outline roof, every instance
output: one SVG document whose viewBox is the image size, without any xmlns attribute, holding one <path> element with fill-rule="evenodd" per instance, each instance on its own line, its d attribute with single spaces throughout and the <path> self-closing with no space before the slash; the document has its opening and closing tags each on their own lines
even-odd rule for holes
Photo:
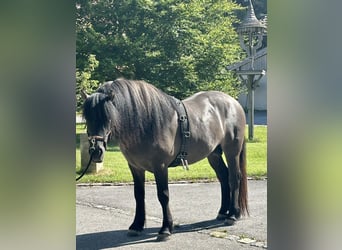
<svg viewBox="0 0 342 250">
<path fill-rule="evenodd" d="M 265 47 L 257 52 L 254 57 L 254 65 L 255 69 L 264 70 L 266 70 L 266 61 L 267 51 L 267 47 Z M 251 59 L 252 58 L 248 57 L 242 61 L 236 63 L 231 65 L 229 65 L 225 68 L 228 70 L 231 70 L 246 69 L 250 68 Z"/>
</svg>

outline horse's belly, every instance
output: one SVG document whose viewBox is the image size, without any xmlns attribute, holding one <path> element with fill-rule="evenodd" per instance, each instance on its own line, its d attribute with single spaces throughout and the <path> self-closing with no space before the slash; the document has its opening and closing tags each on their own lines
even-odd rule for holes
<svg viewBox="0 0 342 250">
<path fill-rule="evenodd" d="M 129 165 L 138 169 L 143 170 L 150 171 L 148 172 L 154 173 L 156 168 L 161 168 L 166 167 L 174 160 L 172 156 L 168 153 L 162 150 L 143 150 L 143 148 L 138 152 L 122 152 L 124 155 Z"/>
<path fill-rule="evenodd" d="M 197 143 L 195 144 L 193 144 L 189 145 L 188 151 L 188 155 L 186 159 L 187 159 L 189 164 L 192 164 L 201 160 L 207 157 L 208 155 L 214 151 L 217 146 L 218 145 L 211 144 L 213 145 Z"/>
</svg>

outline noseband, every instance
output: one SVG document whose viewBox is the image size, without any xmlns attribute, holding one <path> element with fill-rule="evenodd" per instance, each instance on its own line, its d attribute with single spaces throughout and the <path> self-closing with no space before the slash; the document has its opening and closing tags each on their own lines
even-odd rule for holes
<svg viewBox="0 0 342 250">
<path fill-rule="evenodd" d="M 105 136 L 101 136 L 97 135 L 91 136 L 88 137 L 88 140 L 90 144 L 89 150 L 91 151 L 89 152 L 93 152 L 95 151 L 95 147 L 97 142 L 102 141 L 104 145 L 105 149 L 107 149 L 107 141 L 109 136 L 111 132 L 110 130 Z"/>
</svg>

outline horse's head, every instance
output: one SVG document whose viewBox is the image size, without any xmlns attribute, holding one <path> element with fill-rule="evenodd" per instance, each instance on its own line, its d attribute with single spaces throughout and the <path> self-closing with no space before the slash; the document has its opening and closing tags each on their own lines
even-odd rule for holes
<svg viewBox="0 0 342 250">
<path fill-rule="evenodd" d="M 103 135 L 89 135 L 90 133 L 88 132 L 89 150 L 89 154 L 91 155 L 93 163 L 94 162 L 102 162 L 104 157 L 104 153 L 107 148 L 108 136 L 109 138 L 110 131 L 108 131 L 107 134 Z"/>
<path fill-rule="evenodd" d="M 102 162 L 104 157 L 104 153 L 107 148 L 107 143 L 109 139 L 109 135 L 111 134 L 111 120 L 108 114 L 108 107 L 107 107 L 109 99 L 107 96 L 102 93 L 94 93 L 86 98 L 83 108 L 83 114 L 85 118 L 86 122 L 87 130 L 89 145 L 89 153 L 92 158 L 92 162 Z"/>
</svg>

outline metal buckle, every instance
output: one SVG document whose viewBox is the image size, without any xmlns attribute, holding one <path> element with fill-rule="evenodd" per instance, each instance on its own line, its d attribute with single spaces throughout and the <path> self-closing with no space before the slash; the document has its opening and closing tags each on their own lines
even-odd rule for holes
<svg viewBox="0 0 342 250">
<path fill-rule="evenodd" d="M 179 156 L 180 158 L 184 158 L 189 154 L 187 152 L 183 151 L 181 152 L 180 152 Z"/>
<path fill-rule="evenodd" d="M 185 115 L 181 115 L 179 118 L 180 121 L 183 122 L 187 120 L 187 116 Z"/>
<path fill-rule="evenodd" d="M 183 134 L 185 138 L 189 138 L 190 136 L 190 131 L 184 131 Z"/>
</svg>

